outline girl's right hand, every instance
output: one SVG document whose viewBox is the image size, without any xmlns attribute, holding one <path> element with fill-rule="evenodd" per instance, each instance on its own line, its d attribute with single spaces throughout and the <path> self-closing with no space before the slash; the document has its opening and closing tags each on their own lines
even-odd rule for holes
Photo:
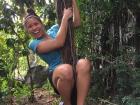
<svg viewBox="0 0 140 105">
<path fill-rule="evenodd" d="M 64 7 L 63 18 L 68 20 L 68 19 L 72 17 L 73 15 L 72 7 L 68 8 L 67 9 L 65 8 Z"/>
</svg>

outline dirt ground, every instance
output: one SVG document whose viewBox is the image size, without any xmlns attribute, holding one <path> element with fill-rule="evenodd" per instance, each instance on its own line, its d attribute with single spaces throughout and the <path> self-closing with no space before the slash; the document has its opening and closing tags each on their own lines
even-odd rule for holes
<svg viewBox="0 0 140 105">
<path fill-rule="evenodd" d="M 8 104 L 4 104 L 0 103 L 0 105 L 58 105 L 58 104 L 60 101 L 61 100 L 59 96 L 53 92 L 50 92 L 45 89 L 41 88 L 38 88 L 34 90 L 34 100 L 35 101 L 31 102 L 29 97 L 23 97 L 18 100 L 14 97 L 13 97 L 11 101 L 8 102 Z"/>
<path fill-rule="evenodd" d="M 48 91 L 47 89 L 41 88 L 37 88 L 35 89 L 34 90 L 34 100 L 35 101 L 31 102 L 29 97 L 25 97 L 25 96 L 21 98 L 18 99 L 18 100 L 14 97 L 12 97 L 12 99 L 9 97 L 10 98 L 6 99 L 10 101 L 6 102 L 7 103 L 9 104 L 4 104 L 0 102 L 0 105 L 59 105 L 59 104 L 61 100 L 60 96 L 59 96 L 52 91 Z M 90 99 L 88 101 L 87 99 L 86 105 L 100 105 L 102 104 L 95 104 L 94 101 L 95 100 Z M 11 99 L 12 100 L 10 100 L 8 99 Z"/>
</svg>

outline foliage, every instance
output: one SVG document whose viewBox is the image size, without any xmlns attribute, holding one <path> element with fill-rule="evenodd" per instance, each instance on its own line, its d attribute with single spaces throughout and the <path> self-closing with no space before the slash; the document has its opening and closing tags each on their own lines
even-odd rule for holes
<svg viewBox="0 0 140 105">
<path fill-rule="evenodd" d="M 135 18 L 136 18 L 135 13 L 139 8 L 140 7 L 136 4 L 139 4 L 140 2 L 136 1 L 132 2 L 135 4 L 131 4 L 131 1 L 127 0 L 124 1 L 120 0 L 113 0 L 115 1 L 107 0 L 101 0 L 103 1 L 97 0 L 89 0 L 85 1 L 79 0 L 79 2 L 81 13 L 82 21 L 82 25 L 76 34 L 77 34 L 77 41 L 78 53 L 79 57 L 87 56 L 88 57 L 93 60 L 94 64 L 94 68 L 92 76 L 92 82 L 91 87 L 90 96 L 97 99 L 98 101 L 99 97 L 109 100 L 108 99 L 114 103 L 118 103 L 120 105 L 125 105 L 124 104 L 128 105 L 132 104 L 133 105 L 137 105 L 139 101 L 139 79 L 140 75 L 138 74 L 139 70 L 135 65 L 135 61 L 139 58 L 139 51 L 138 53 L 137 51 L 138 55 L 136 54 L 135 49 L 140 49 L 139 47 L 135 48 L 135 42 L 136 40 L 129 36 L 129 39 L 127 35 L 129 35 L 133 36 L 135 32 L 136 27 L 134 25 L 136 21 Z M 137 95 L 136 97 L 134 94 L 135 92 Z"/>
<path fill-rule="evenodd" d="M 139 105 L 140 101 L 139 96 L 140 98 L 140 62 L 139 57 L 140 51 L 140 42 L 139 31 L 140 27 L 139 22 L 139 18 L 140 0 L 77 0 L 80 9 L 81 17 L 81 27 L 75 30 L 76 40 L 77 54 L 79 58 L 84 57 L 90 58 L 94 65 L 92 72 L 92 77 L 90 93 L 89 97 L 97 104 L 105 105 L 111 103 L 122 105 Z M 33 8 L 41 18 L 45 25 L 46 29 L 56 22 L 55 6 L 54 3 L 49 0 L 50 4 L 48 4 L 43 0 L 11 0 L 11 2 L 6 2 L 8 1 L 4 0 L 0 2 L 0 56 L 0 98 L 2 99 L 10 94 L 21 97 L 21 94 L 27 95 L 31 95 L 30 87 L 22 84 L 14 79 L 14 70 L 23 71 L 28 69 L 28 56 L 33 61 L 32 57 L 28 55 L 30 52 L 27 47 L 30 38 L 28 34 L 24 30 L 22 23 L 25 12 L 27 8 Z M 49 87 L 48 85 L 44 87 Z"/>
</svg>

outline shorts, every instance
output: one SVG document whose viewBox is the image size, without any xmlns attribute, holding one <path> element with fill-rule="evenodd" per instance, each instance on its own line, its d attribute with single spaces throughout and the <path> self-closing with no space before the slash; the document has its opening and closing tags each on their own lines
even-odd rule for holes
<svg viewBox="0 0 140 105">
<path fill-rule="evenodd" d="M 55 87 L 52 80 L 53 72 L 54 71 L 49 71 L 48 74 L 48 78 L 50 83 L 53 88 L 55 93 L 59 95 L 60 95 L 58 91 Z"/>
</svg>

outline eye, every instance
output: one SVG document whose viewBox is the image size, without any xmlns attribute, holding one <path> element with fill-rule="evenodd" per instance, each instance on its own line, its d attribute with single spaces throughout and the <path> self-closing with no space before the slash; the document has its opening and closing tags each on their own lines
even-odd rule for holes
<svg viewBox="0 0 140 105">
<path fill-rule="evenodd" d="M 28 25 L 27 28 L 31 28 L 32 26 L 33 25 Z"/>
<path fill-rule="evenodd" d="M 39 24 L 40 23 L 34 23 L 35 26 Z"/>
</svg>

